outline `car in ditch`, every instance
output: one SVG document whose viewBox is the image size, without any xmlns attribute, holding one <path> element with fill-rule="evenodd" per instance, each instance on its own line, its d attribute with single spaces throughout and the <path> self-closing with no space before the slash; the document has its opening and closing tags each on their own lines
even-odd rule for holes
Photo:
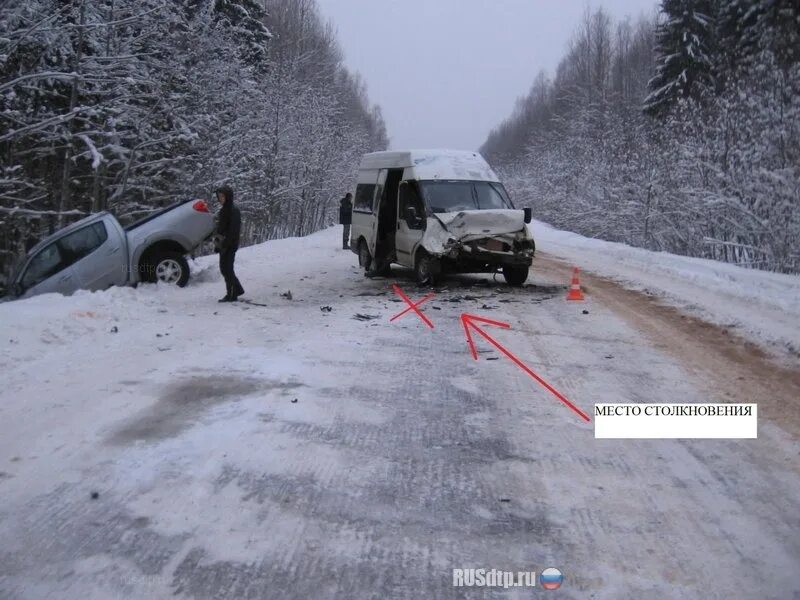
<svg viewBox="0 0 800 600">
<path fill-rule="evenodd" d="M 500 180 L 482 156 L 475 152 L 447 150 L 409 150 L 368 153 L 362 157 L 354 200 L 350 247 L 359 257 L 359 263 L 370 275 L 388 272 L 392 263 L 412 268 L 419 284 L 432 284 L 445 273 L 491 273 L 501 271 L 509 285 L 520 286 L 526 281 L 535 251 L 535 243 L 527 225 L 531 219 L 531 209 L 517 210 Z"/>
<path fill-rule="evenodd" d="M 38 243 L 21 259 L 9 286 L 9 295 L 18 298 L 47 293 L 71 294 L 79 289 L 100 290 L 113 286 L 134 285 L 140 282 L 161 282 L 185 287 L 191 274 L 186 256 L 200 246 L 214 231 L 214 217 L 205 201 L 192 199 L 170 205 L 124 228 L 109 211 L 93 214 L 60 230 Z"/>
</svg>

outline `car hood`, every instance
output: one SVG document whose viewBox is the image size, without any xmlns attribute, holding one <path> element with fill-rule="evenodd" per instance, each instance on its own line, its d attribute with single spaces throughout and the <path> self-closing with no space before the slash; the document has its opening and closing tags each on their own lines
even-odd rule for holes
<svg viewBox="0 0 800 600">
<path fill-rule="evenodd" d="M 525 227 L 524 218 L 524 211 L 507 209 L 490 209 L 488 210 L 480 210 L 440 213 L 434 213 L 446 230 L 453 236 L 459 239 L 469 236 L 476 236 L 495 235 L 518 232 Z"/>
</svg>

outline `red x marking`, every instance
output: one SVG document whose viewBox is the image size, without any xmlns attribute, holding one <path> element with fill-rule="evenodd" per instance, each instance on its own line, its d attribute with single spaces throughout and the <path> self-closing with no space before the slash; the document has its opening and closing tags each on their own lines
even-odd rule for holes
<svg viewBox="0 0 800 600">
<path fill-rule="evenodd" d="M 407 313 L 413 310 L 426 325 L 432 329 L 435 327 L 432 323 L 418 308 L 421 304 L 434 297 L 433 293 L 428 294 L 421 299 L 417 303 L 413 303 L 405 294 L 397 284 L 393 284 L 392 287 L 395 293 L 403 299 L 409 306 L 405 310 L 390 318 L 391 322 L 401 317 Z"/>
</svg>

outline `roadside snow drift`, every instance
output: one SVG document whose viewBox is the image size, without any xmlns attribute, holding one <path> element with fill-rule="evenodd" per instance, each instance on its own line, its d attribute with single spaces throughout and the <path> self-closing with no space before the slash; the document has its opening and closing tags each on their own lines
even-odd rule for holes
<svg viewBox="0 0 800 600">
<path fill-rule="evenodd" d="M 544 223 L 535 221 L 529 226 L 537 244 L 537 249 L 549 254 L 567 259 L 580 268 L 622 282 L 628 287 L 661 296 L 668 302 L 713 323 L 738 329 L 748 338 L 770 348 L 779 354 L 787 354 L 795 359 L 800 356 L 800 277 L 749 269 L 714 261 L 640 249 L 623 244 L 588 238 L 573 233 L 555 229 Z"/>
</svg>

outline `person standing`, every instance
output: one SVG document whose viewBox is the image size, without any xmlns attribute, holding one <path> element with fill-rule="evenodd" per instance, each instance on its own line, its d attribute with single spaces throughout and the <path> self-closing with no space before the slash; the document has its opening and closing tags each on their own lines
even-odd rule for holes
<svg viewBox="0 0 800 600">
<path fill-rule="evenodd" d="M 352 221 L 352 211 L 353 207 L 352 200 L 352 194 L 348 192 L 340 202 L 339 218 L 339 222 L 343 227 L 343 249 L 349 249 L 349 240 Z"/>
<path fill-rule="evenodd" d="M 218 201 L 221 205 L 218 218 L 217 237 L 219 244 L 219 266 L 226 285 L 226 294 L 218 302 L 235 302 L 244 292 L 234 270 L 235 256 L 239 246 L 241 226 L 241 216 L 238 207 L 234 205 L 232 189 L 226 185 L 217 189 L 215 193 Z"/>
</svg>

